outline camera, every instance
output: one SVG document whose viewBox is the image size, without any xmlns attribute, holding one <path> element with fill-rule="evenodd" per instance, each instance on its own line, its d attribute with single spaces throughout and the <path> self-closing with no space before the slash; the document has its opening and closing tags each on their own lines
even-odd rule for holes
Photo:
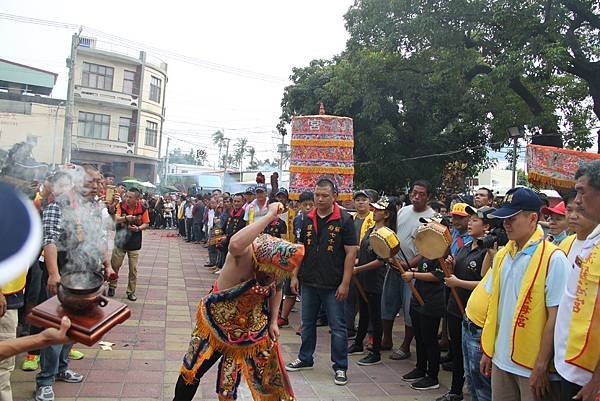
<svg viewBox="0 0 600 401">
<path fill-rule="evenodd" d="M 508 238 L 506 232 L 503 227 L 495 227 L 486 235 L 477 239 L 477 246 L 484 249 L 488 249 L 493 247 L 496 242 L 499 247 L 504 246 L 508 242 Z"/>
</svg>

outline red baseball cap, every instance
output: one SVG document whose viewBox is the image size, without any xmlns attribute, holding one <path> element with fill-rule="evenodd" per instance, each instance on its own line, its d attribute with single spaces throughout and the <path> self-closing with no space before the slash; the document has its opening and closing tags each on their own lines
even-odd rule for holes
<svg viewBox="0 0 600 401">
<path fill-rule="evenodd" d="M 543 207 L 541 211 L 542 213 L 543 214 L 547 215 L 552 213 L 561 215 L 566 216 L 566 207 L 564 201 L 562 201 L 553 207 Z"/>
</svg>

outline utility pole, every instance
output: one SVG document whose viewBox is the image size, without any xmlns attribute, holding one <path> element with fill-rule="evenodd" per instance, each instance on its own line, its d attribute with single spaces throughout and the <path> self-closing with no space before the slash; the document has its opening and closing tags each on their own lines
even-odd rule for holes
<svg viewBox="0 0 600 401">
<path fill-rule="evenodd" d="M 65 120 L 63 138 L 63 144 L 62 163 L 68 163 L 71 159 L 71 143 L 73 126 L 74 102 L 74 88 L 75 68 L 77 48 L 79 44 L 79 39 L 81 31 L 81 27 L 78 33 L 73 34 L 72 39 L 70 57 L 66 60 L 69 71 L 68 76 L 68 85 L 65 112 Z"/>
<path fill-rule="evenodd" d="M 166 155 L 165 160 L 165 172 L 164 176 L 165 186 L 168 185 L 169 166 L 169 162 L 170 150 L 169 152 L 170 144 L 170 137 L 167 137 Z"/>
<path fill-rule="evenodd" d="M 224 167 L 222 185 L 222 190 L 224 193 L 225 189 L 225 179 L 227 172 L 228 163 L 229 151 L 230 138 L 223 138 L 224 141 L 226 141 L 226 152 L 224 161 L 223 165 Z"/>
<path fill-rule="evenodd" d="M 279 162 L 279 174 L 281 180 L 283 176 L 283 158 L 287 150 L 287 146 L 284 141 L 286 136 L 282 135 L 281 136 L 281 144 L 278 145 L 278 150 L 277 150 L 280 155 Z"/>
<path fill-rule="evenodd" d="M 521 127 L 516 126 L 508 128 L 508 132 L 509 136 L 513 141 L 512 164 L 512 188 L 515 188 L 516 184 L 516 170 L 518 153 L 518 139 L 523 136 L 523 131 Z"/>
</svg>

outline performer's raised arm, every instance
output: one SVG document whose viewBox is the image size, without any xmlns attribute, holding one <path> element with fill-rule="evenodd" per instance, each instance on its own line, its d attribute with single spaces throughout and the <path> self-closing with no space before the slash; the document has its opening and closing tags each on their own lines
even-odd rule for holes
<svg viewBox="0 0 600 401">
<path fill-rule="evenodd" d="M 230 241 L 228 251 L 233 256 L 241 256 L 258 236 L 263 232 L 267 225 L 273 221 L 277 216 L 279 211 L 283 209 L 283 205 L 277 201 L 269 205 L 267 214 L 253 223 L 245 227 L 233 236 Z"/>
</svg>

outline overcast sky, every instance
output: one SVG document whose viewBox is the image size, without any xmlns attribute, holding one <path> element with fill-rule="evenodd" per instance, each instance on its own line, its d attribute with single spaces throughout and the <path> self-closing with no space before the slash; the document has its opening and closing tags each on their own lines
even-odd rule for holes
<svg viewBox="0 0 600 401">
<path fill-rule="evenodd" d="M 347 38 L 343 17 L 353 0 L 319 0 L 199 1 L 195 2 L 167 1 L 124 1 L 106 0 L 97 2 L 1 0 L 0 12 L 85 26 L 127 39 L 199 59 L 266 75 L 268 80 L 254 79 L 208 69 L 159 55 L 168 63 L 168 82 L 166 90 L 166 122 L 163 131 L 173 138 L 171 147 L 193 148 L 204 147 L 216 160 L 216 149 L 209 136 L 219 128 L 225 129 L 226 136 L 233 140 L 246 136 L 260 159 L 271 157 L 279 138 L 273 135 L 280 113 L 280 103 L 284 87 L 293 67 L 305 66 L 313 59 L 330 58 L 344 49 Z M 0 19 L 0 57 L 55 72 L 60 75 L 52 97 L 66 98 L 67 74 L 65 62 L 70 50 L 70 40 L 73 30 L 28 24 Z M 92 35 L 84 29 L 82 35 Z"/>
</svg>

